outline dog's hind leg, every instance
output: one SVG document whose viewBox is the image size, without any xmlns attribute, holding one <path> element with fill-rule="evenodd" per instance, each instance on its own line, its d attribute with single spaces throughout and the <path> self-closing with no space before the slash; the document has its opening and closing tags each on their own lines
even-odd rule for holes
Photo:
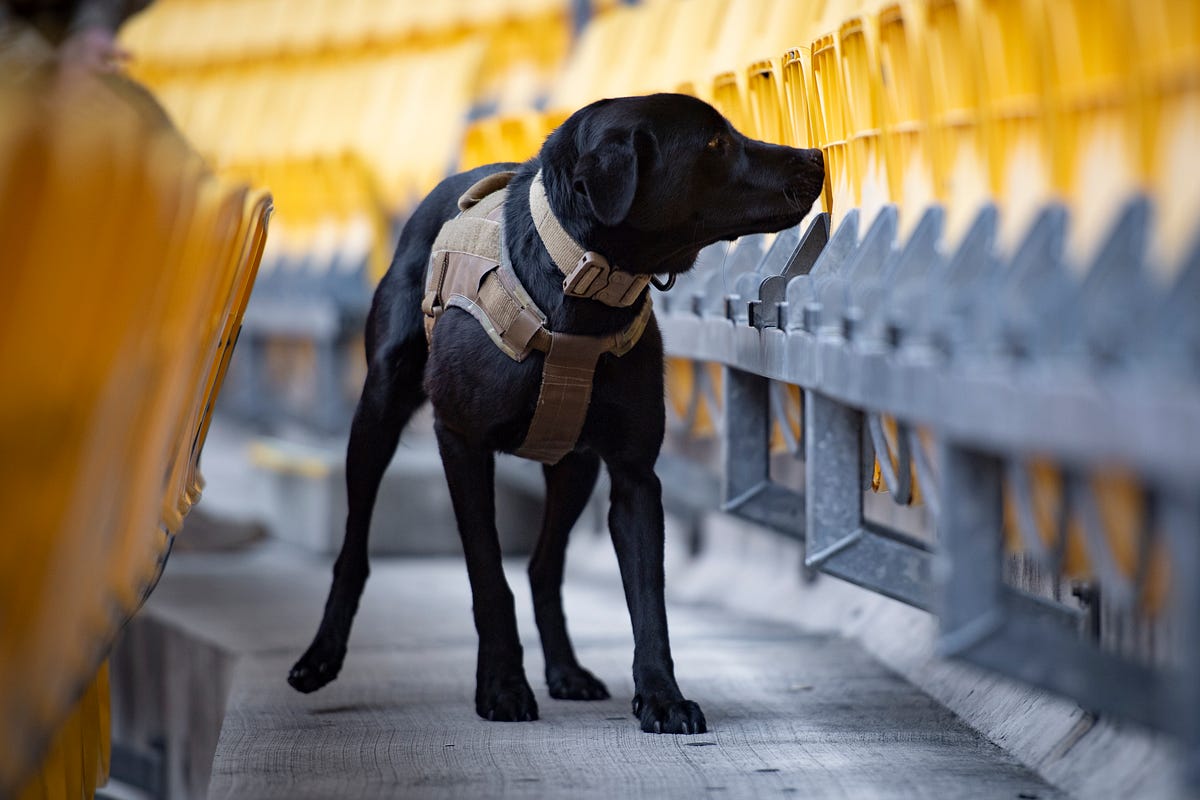
<svg viewBox="0 0 1200 800">
<path fill-rule="evenodd" d="M 540 538 L 529 565 L 529 574 L 536 620 L 540 633 L 545 661 L 545 673 L 550 695 L 556 699 L 597 700 L 610 697 L 606 687 L 590 672 L 579 665 L 567 632 L 562 603 L 561 589 L 568 536 L 589 500 L 597 479 L 600 458 L 592 452 L 574 452 L 568 454 L 555 465 L 543 467 L 546 483 L 546 506 Z"/>
<path fill-rule="evenodd" d="M 383 475 L 395 451 L 403 428 L 425 399 L 420 381 L 426 360 L 426 344 L 423 330 L 419 326 L 404 339 L 394 346 L 370 348 L 368 374 L 352 423 L 347 453 L 346 472 L 348 511 L 345 536 L 334 570 L 333 580 L 321 623 L 313 642 L 288 675 L 288 683 L 300 692 L 312 692 L 334 680 L 342 666 L 352 623 L 368 574 L 368 538 L 373 508 Z"/>
<path fill-rule="evenodd" d="M 513 596 L 504 576 L 494 509 L 494 457 L 491 451 L 474 445 L 439 422 L 434 425 L 463 547 L 473 599 L 473 613 L 479 640 L 477 668 L 476 711 L 482 718 L 498 721 L 530 721 L 538 718 L 537 704 L 523 670 L 523 652 L 518 635 Z"/>
</svg>

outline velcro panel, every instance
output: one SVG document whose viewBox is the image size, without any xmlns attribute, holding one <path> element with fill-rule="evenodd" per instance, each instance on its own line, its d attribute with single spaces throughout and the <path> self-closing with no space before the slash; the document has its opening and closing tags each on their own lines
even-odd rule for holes
<svg viewBox="0 0 1200 800">
<path fill-rule="evenodd" d="M 435 253 L 444 251 L 464 253 L 487 258 L 499 263 L 501 227 L 498 223 L 488 219 L 462 216 L 446 223 L 440 231 L 431 249 Z"/>
</svg>

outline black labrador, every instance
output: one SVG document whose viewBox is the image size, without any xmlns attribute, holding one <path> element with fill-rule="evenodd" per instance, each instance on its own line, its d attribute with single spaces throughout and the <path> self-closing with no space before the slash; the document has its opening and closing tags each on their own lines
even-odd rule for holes
<svg viewBox="0 0 1200 800">
<path fill-rule="evenodd" d="M 532 221 L 528 199 L 530 182 L 540 167 L 550 205 L 564 229 L 586 249 L 598 252 L 626 271 L 667 276 L 688 270 L 705 245 L 753 233 L 777 231 L 799 223 L 824 187 L 822 153 L 747 139 L 710 105 L 682 94 L 601 100 L 578 111 L 547 138 L 538 156 L 525 163 L 488 165 L 446 179 L 420 204 L 401 234 L 394 260 L 375 295 L 366 330 L 367 378 L 352 424 L 347 457 L 348 515 L 345 537 L 319 631 L 287 679 L 300 692 L 311 692 L 334 680 L 343 664 L 351 625 L 368 573 L 368 531 L 377 490 L 405 424 L 427 397 L 434 405 L 436 435 L 464 548 L 478 636 L 476 712 L 487 720 L 536 720 L 538 707 L 524 672 L 513 601 L 503 573 L 494 516 L 493 453 L 517 449 L 525 436 L 539 393 L 543 355 L 536 352 L 520 363 L 502 355 L 474 317 L 451 307 L 438 321 L 434 348 L 427 348 L 421 305 L 431 246 L 443 223 L 457 213 L 456 200 L 470 185 L 493 172 L 516 168 L 504 214 L 505 238 L 515 271 L 554 331 L 600 336 L 624 329 L 648 300 L 647 293 L 627 309 L 564 296 L 562 275 L 548 256 Z M 577 661 L 566 629 L 560 594 L 568 534 L 585 506 L 603 461 L 611 477 L 610 527 L 635 636 L 633 712 L 646 732 L 699 733 L 707 729 L 700 706 L 684 698 L 674 676 L 664 604 L 664 525 L 660 483 L 654 472 L 665 425 L 662 339 L 652 317 L 639 343 L 621 358 L 603 354 L 596 366 L 591 402 L 576 449 L 544 469 L 547 497 L 539 541 L 528 568 L 550 695 L 554 698 L 588 700 L 608 697 L 606 687 Z"/>
</svg>

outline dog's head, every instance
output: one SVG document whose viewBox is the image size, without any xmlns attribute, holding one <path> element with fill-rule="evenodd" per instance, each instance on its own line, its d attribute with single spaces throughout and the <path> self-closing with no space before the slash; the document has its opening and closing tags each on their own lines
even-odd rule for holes
<svg viewBox="0 0 1200 800">
<path fill-rule="evenodd" d="M 821 152 L 769 144 L 743 136 L 714 108 L 695 98 L 674 93 L 598 101 L 576 112 L 547 140 L 539 156 L 550 203 L 562 225 L 577 241 L 628 271 L 665 273 L 687 270 L 704 245 L 749 234 L 777 231 L 800 223 L 823 188 L 824 170 Z"/>
</svg>

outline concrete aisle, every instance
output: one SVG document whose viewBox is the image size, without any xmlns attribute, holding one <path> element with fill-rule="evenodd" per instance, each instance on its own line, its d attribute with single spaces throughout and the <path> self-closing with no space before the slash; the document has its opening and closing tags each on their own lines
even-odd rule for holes
<svg viewBox="0 0 1200 800">
<path fill-rule="evenodd" d="M 526 650 L 526 668 L 539 702 L 541 719 L 533 723 L 488 723 L 477 718 L 472 708 L 475 643 L 465 571 L 457 559 L 377 561 L 340 679 L 315 695 L 303 696 L 288 688 L 283 677 L 315 628 L 328 583 L 326 563 L 281 545 L 269 544 L 243 555 L 176 554 L 147 611 L 238 657 L 208 793 L 214 798 L 527 797 L 617 798 L 644 797 L 1050 798 L 1058 793 L 927 696 L 878 664 L 856 643 L 693 605 L 671 606 L 670 617 L 678 676 L 685 693 L 703 705 L 711 732 L 694 737 L 643 735 L 629 712 L 631 635 L 618 580 L 568 580 L 567 610 L 581 660 L 607 683 L 614 699 L 594 703 L 553 701 L 541 682 L 541 658 L 520 563 L 510 569 Z"/>
</svg>

